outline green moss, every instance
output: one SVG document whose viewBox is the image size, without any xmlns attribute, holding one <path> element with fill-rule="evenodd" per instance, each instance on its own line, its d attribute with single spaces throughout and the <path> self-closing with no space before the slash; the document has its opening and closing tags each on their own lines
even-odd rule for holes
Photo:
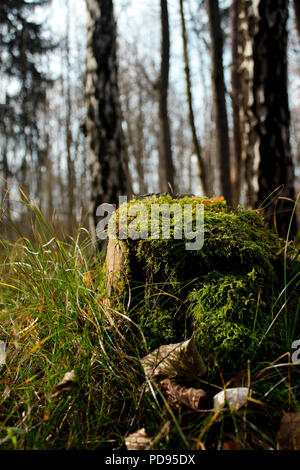
<svg viewBox="0 0 300 470">
<path fill-rule="evenodd" d="M 246 364 L 248 359 L 253 359 L 261 357 L 264 351 L 264 360 L 266 354 L 273 353 L 276 348 L 276 335 L 269 336 L 267 344 L 260 345 L 261 339 L 272 320 L 272 298 L 270 286 L 273 280 L 263 286 L 263 279 L 259 280 L 254 268 L 252 271 L 243 276 L 224 274 L 214 271 L 205 276 L 198 288 L 193 290 L 189 297 L 191 304 L 189 310 L 193 323 L 200 350 L 207 360 L 211 370 L 215 370 L 218 364 L 221 369 L 233 371 L 238 369 Z"/>
<path fill-rule="evenodd" d="M 202 249 L 189 251 L 185 249 L 186 238 L 182 230 L 182 239 L 174 239 L 176 217 L 171 212 L 170 239 L 130 239 L 126 241 L 129 251 L 125 286 L 131 285 L 131 315 L 141 327 L 151 348 L 170 342 L 183 340 L 187 336 L 195 333 L 204 359 L 210 363 L 210 370 L 214 371 L 215 361 L 225 370 L 239 367 L 251 359 L 274 349 L 278 332 L 275 328 L 273 336 L 263 350 L 260 346 L 260 340 L 272 320 L 272 294 L 276 280 L 274 265 L 276 254 L 280 247 L 280 241 L 276 234 L 268 229 L 258 211 L 247 210 L 240 207 L 233 211 L 224 201 L 201 198 L 184 197 L 174 200 L 171 195 L 163 195 L 159 197 L 154 196 L 144 199 L 130 201 L 127 208 L 133 207 L 142 211 L 146 208 L 149 214 L 152 204 L 177 204 L 181 209 L 186 204 L 193 205 L 192 218 L 195 226 L 196 205 L 200 203 L 204 204 L 204 244 Z M 123 205 L 117 213 L 117 233 L 119 236 L 122 222 L 128 217 Z M 151 218 L 145 213 L 139 220 L 139 226 L 141 230 L 147 229 Z M 129 217 L 128 222 L 132 221 L 135 217 Z M 161 236 L 161 225 L 158 234 Z"/>
</svg>

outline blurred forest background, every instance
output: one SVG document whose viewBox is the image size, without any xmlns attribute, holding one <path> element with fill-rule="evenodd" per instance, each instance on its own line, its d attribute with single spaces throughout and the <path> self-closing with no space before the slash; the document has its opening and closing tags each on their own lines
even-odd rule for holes
<svg viewBox="0 0 300 470">
<path fill-rule="evenodd" d="M 30 232 L 30 222 L 26 208 L 16 200 L 21 190 L 33 198 L 49 221 L 55 214 L 56 226 L 64 233 L 73 233 L 78 223 L 93 224 L 97 205 L 102 202 L 116 203 L 119 195 L 169 191 L 211 196 L 224 196 L 229 203 L 257 207 L 278 187 L 276 203 L 282 235 L 287 232 L 289 212 L 300 186 L 300 2 L 281 0 L 202 0 L 0 0 L 0 132 L 1 232 L 7 231 L 6 219 L 10 213 L 21 224 L 23 233 Z M 274 210 L 274 202 L 265 211 Z"/>
</svg>

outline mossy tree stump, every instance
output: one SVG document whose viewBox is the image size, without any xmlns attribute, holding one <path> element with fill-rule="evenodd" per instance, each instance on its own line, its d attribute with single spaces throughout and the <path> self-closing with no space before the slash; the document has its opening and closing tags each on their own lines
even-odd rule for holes
<svg viewBox="0 0 300 470">
<path fill-rule="evenodd" d="M 280 245 L 280 238 L 267 227 L 258 211 L 247 210 L 240 207 L 234 210 L 229 207 L 220 198 L 212 199 L 186 196 L 175 200 L 170 194 L 129 201 L 127 208 L 132 204 L 146 206 L 149 215 L 152 204 L 167 204 L 192 205 L 194 218 L 197 203 L 204 205 L 204 246 L 199 250 L 185 250 L 186 239 L 174 239 L 174 218 L 171 213 L 170 239 L 118 239 L 121 219 L 125 217 L 121 207 L 116 213 L 117 239 L 108 241 L 106 287 L 112 304 L 127 301 L 130 292 L 130 315 L 143 331 L 151 350 L 161 345 L 184 340 L 194 333 L 201 354 L 211 371 L 218 365 L 222 370 L 235 369 L 245 365 L 248 359 L 253 359 L 266 353 L 275 354 L 276 344 L 281 322 L 276 323 L 266 341 L 264 335 L 272 321 L 273 292 L 276 286 L 275 261 Z M 149 226 L 150 220 L 149 216 L 140 219 L 140 226 Z M 128 223 L 133 219 L 128 216 Z"/>
</svg>

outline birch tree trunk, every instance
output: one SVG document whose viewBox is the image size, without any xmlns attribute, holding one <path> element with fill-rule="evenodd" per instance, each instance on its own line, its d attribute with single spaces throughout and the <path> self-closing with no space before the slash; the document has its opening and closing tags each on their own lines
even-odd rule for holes
<svg viewBox="0 0 300 470">
<path fill-rule="evenodd" d="M 270 203 L 265 209 L 265 215 L 270 224 L 273 223 L 275 207 L 276 213 L 277 227 L 280 235 L 286 236 L 290 220 L 293 203 L 280 198 L 271 203 L 272 199 L 271 193 L 282 185 L 283 189 L 280 196 L 286 198 L 294 199 L 294 172 L 290 146 L 289 134 L 290 116 L 288 104 L 287 83 L 287 32 L 286 25 L 288 17 L 288 0 L 261 0 L 251 1 L 247 0 L 241 3 L 240 25 L 241 49 L 242 53 L 240 65 L 242 84 L 242 92 L 243 98 L 241 109 L 242 135 L 242 153 L 246 171 L 246 181 L 248 189 L 248 201 L 251 206 L 259 204 Z M 292 232 L 296 231 L 295 218 L 292 227 Z"/>
<path fill-rule="evenodd" d="M 119 195 L 131 195 L 131 188 L 125 142 L 123 134 L 118 82 L 118 71 L 116 49 L 116 25 L 114 17 L 113 4 L 112 0 L 86 0 L 87 6 L 88 31 L 87 48 L 87 75 L 86 79 L 87 117 L 86 127 L 90 142 L 91 182 L 92 186 L 91 190 L 90 223 L 91 231 L 95 236 L 96 216 L 96 209 L 102 202 L 117 204 Z"/>
<path fill-rule="evenodd" d="M 212 80 L 213 96 L 216 119 L 217 155 L 220 172 L 220 181 L 222 193 L 228 204 L 232 204 L 232 191 L 230 173 L 230 155 L 227 110 L 226 110 L 225 87 L 223 64 L 223 35 L 221 25 L 220 13 L 218 0 L 206 0 L 206 4 L 209 22 L 210 36 L 211 36 Z"/>
</svg>

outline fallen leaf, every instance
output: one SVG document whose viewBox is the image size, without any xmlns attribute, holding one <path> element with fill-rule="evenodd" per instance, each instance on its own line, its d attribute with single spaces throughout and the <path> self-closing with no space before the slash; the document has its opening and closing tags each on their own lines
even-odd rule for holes
<svg viewBox="0 0 300 470">
<path fill-rule="evenodd" d="M 252 395 L 252 391 L 246 387 L 239 387 L 235 388 L 228 388 L 218 393 L 214 397 L 214 409 L 219 410 L 223 408 L 226 404 L 227 401 L 232 409 L 237 410 L 246 404 L 248 399 Z"/>
<path fill-rule="evenodd" d="M 163 345 L 146 356 L 141 360 L 144 370 L 144 372 L 147 378 L 155 378 L 160 377 L 171 378 L 179 376 L 193 379 L 206 373 L 206 368 L 192 337 L 190 340 L 175 344 Z"/>
<path fill-rule="evenodd" d="M 66 373 L 63 378 L 62 381 L 57 384 L 53 389 L 50 395 L 49 394 L 49 398 L 53 398 L 58 396 L 67 391 L 69 391 L 73 389 L 76 384 L 77 380 L 77 378 L 74 370 L 71 371 Z"/>
<path fill-rule="evenodd" d="M 280 426 L 277 436 L 277 440 L 279 445 L 280 450 L 300 450 L 300 412 L 288 412 L 283 415 Z"/>
<path fill-rule="evenodd" d="M 134 433 L 128 435 L 125 439 L 125 443 L 127 450 L 149 450 L 151 447 L 152 440 L 147 434 L 145 431 L 145 427 L 140 429 Z"/>
<path fill-rule="evenodd" d="M 180 405 L 184 405 L 193 410 L 198 410 L 200 401 L 204 399 L 207 395 L 205 391 L 201 389 L 192 388 L 187 388 L 177 384 L 173 381 L 169 379 L 165 379 L 160 381 L 160 385 L 163 392 L 166 396 L 171 405 L 178 409 Z"/>
<path fill-rule="evenodd" d="M 218 197 L 209 199 L 205 199 L 201 197 L 196 196 L 192 196 L 192 198 L 197 200 L 203 204 L 206 205 L 210 205 L 225 201 L 224 200 L 224 197 Z"/>
</svg>

